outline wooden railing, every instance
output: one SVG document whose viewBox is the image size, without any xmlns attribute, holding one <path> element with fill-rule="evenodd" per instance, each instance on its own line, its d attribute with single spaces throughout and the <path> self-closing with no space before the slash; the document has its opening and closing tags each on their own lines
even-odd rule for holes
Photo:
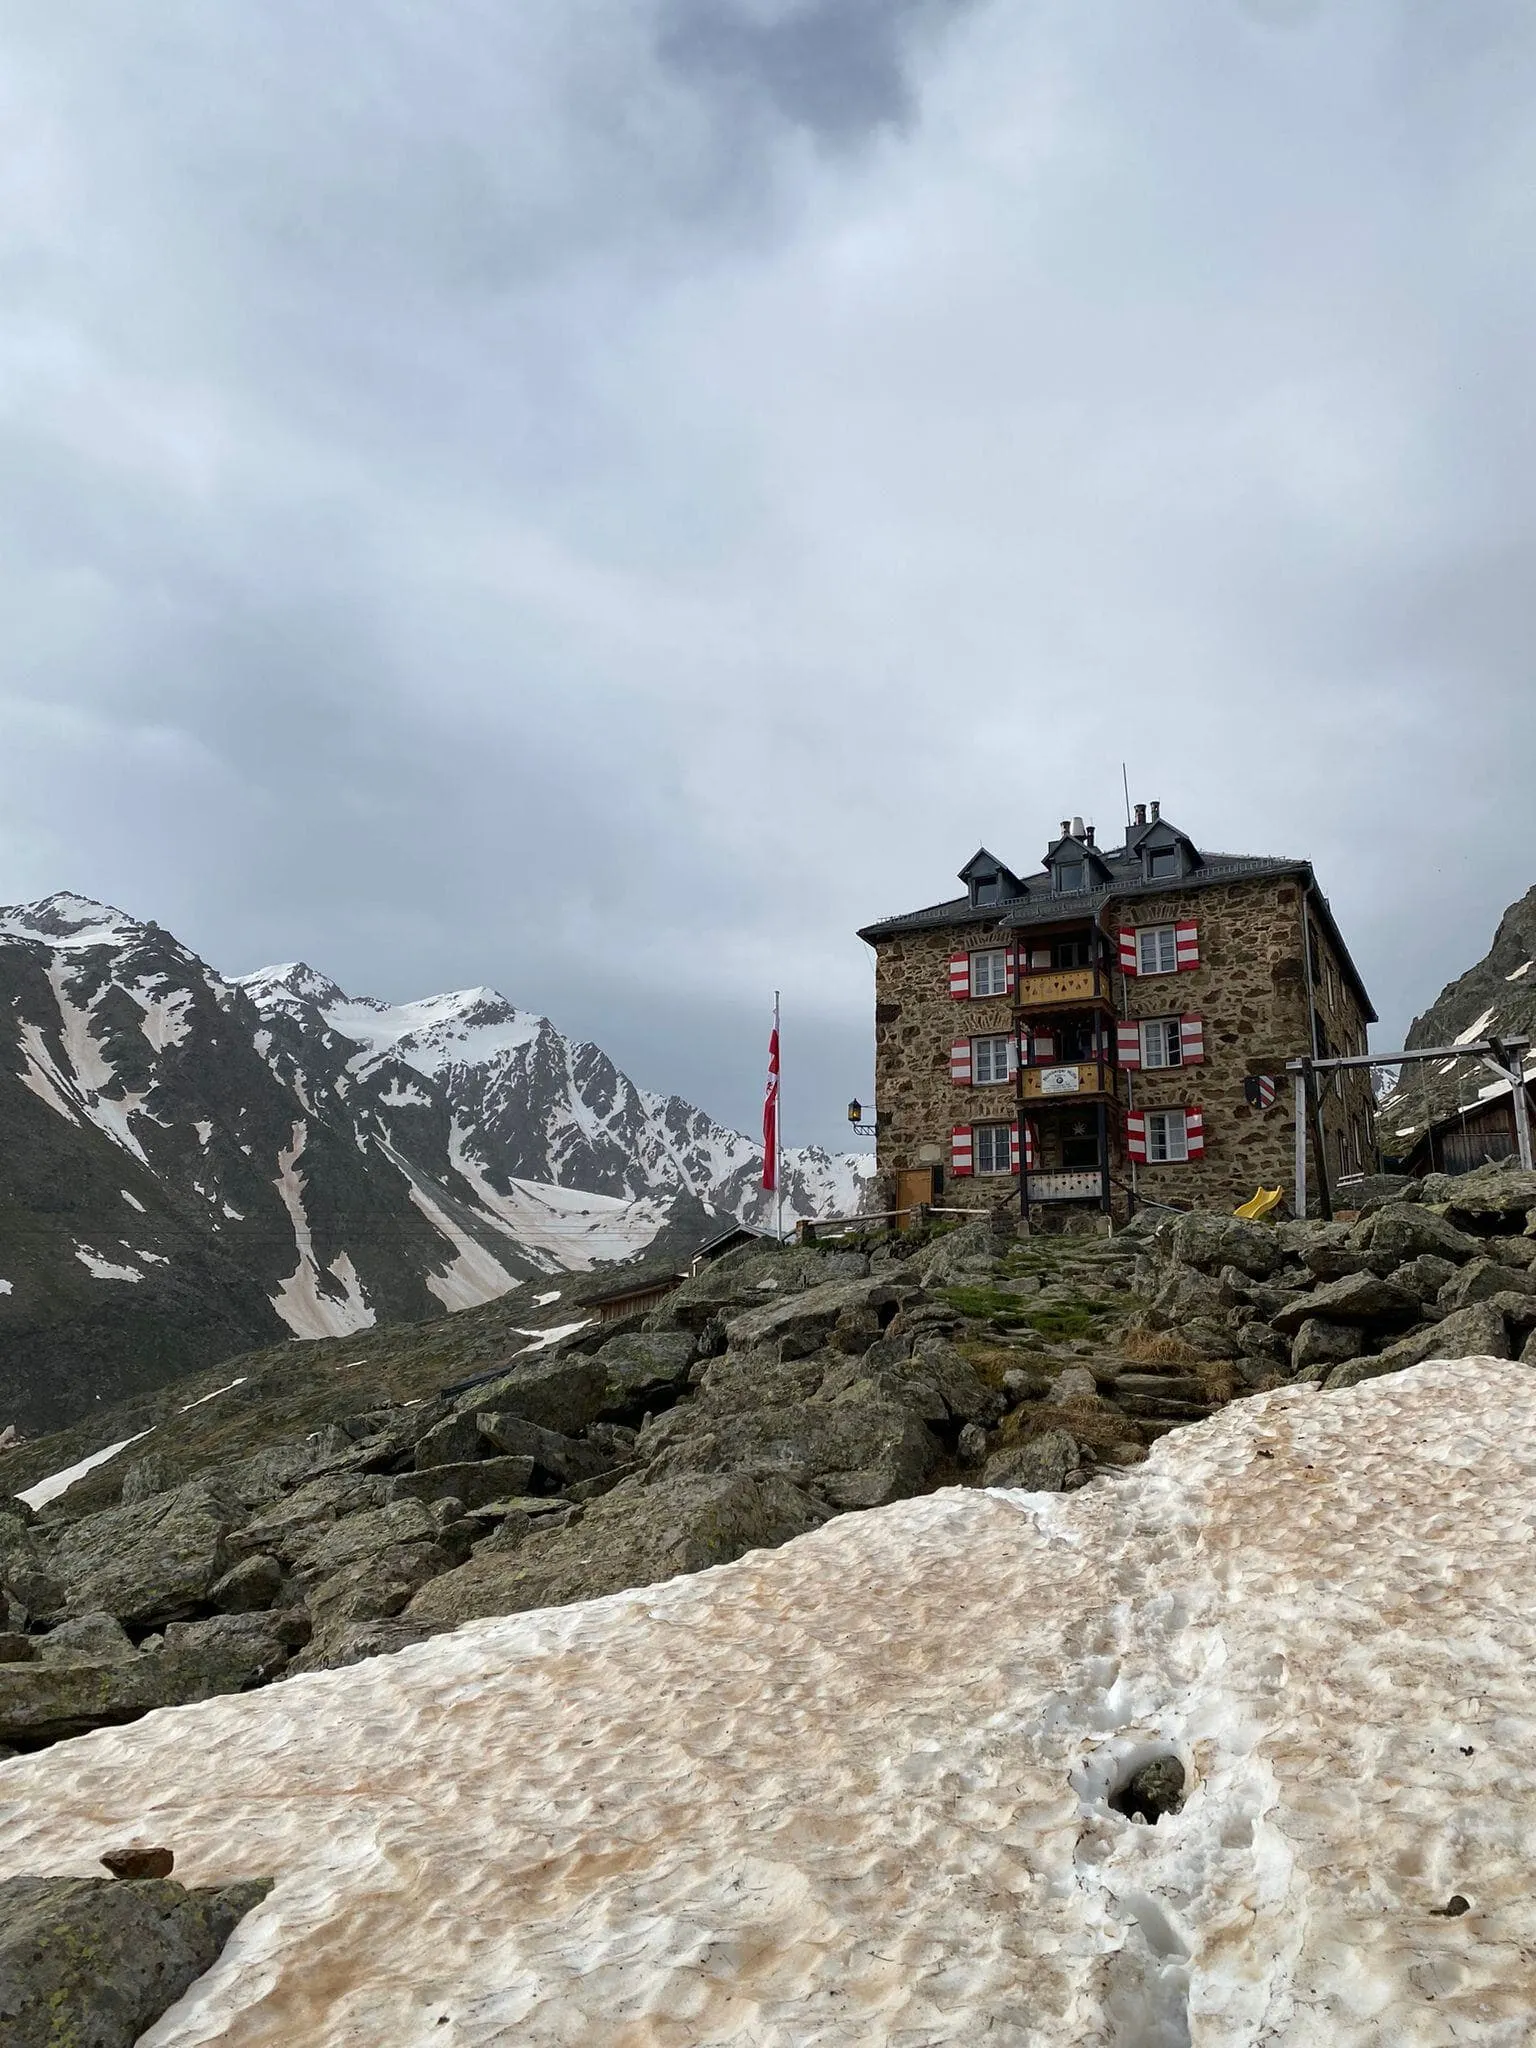
<svg viewBox="0 0 1536 2048">
<path fill-rule="evenodd" d="M 1104 969 L 1088 966 L 1067 970 L 1024 971 L 1018 975 L 1015 1000 L 1021 1009 L 1111 1000 L 1110 976 Z"/>
</svg>

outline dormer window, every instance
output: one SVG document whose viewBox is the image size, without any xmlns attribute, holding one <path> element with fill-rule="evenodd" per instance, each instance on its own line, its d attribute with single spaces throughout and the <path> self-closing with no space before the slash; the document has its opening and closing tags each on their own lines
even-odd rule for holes
<svg viewBox="0 0 1536 2048">
<path fill-rule="evenodd" d="M 1150 848 L 1145 855 L 1147 880 L 1153 880 L 1178 877 L 1180 870 L 1179 854 L 1176 846 Z"/>
<path fill-rule="evenodd" d="M 996 902 L 1001 899 L 1001 879 L 997 874 L 976 876 L 972 883 L 972 903 L 978 905 Z"/>
<path fill-rule="evenodd" d="M 1082 893 L 1087 888 L 1087 865 L 1085 860 L 1068 858 L 1056 861 L 1054 868 L 1054 882 L 1056 893 Z"/>
</svg>

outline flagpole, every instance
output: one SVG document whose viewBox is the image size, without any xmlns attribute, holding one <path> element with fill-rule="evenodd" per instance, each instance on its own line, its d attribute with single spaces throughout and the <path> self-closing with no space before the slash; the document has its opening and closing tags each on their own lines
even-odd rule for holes
<svg viewBox="0 0 1536 2048">
<path fill-rule="evenodd" d="M 780 1244 L 784 1241 L 783 1219 L 782 1128 L 782 1040 L 780 1036 L 780 992 L 775 990 L 774 1031 L 780 1047 L 779 1058 L 779 1086 L 776 1092 L 775 1139 L 775 1173 L 777 1208 L 777 1237 Z"/>
</svg>

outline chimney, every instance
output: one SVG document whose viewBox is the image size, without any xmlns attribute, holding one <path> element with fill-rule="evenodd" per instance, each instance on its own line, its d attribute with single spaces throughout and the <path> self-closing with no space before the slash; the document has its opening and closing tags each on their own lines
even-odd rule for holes
<svg viewBox="0 0 1536 2048">
<path fill-rule="evenodd" d="M 1095 843 L 1095 837 L 1096 827 L 1090 823 L 1085 828 L 1084 836 L 1088 846 L 1093 847 Z"/>
<path fill-rule="evenodd" d="M 1144 827 L 1147 822 L 1147 807 L 1145 803 L 1138 802 L 1134 808 L 1135 823 L 1137 827 Z"/>
<path fill-rule="evenodd" d="M 1060 824 L 1060 836 L 1063 840 L 1070 836 L 1071 832 L 1071 821 L 1068 819 L 1063 819 Z"/>
<path fill-rule="evenodd" d="M 1155 823 L 1159 821 L 1160 817 L 1160 802 L 1157 800 L 1152 800 L 1150 804 L 1150 812 L 1151 822 Z"/>
<path fill-rule="evenodd" d="M 1084 823 L 1081 816 L 1074 816 L 1071 822 L 1071 831 L 1074 838 L 1080 840 L 1084 839 Z"/>
</svg>

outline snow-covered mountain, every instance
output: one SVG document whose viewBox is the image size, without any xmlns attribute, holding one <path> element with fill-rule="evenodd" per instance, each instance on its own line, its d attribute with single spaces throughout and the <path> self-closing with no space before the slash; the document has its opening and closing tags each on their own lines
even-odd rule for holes
<svg viewBox="0 0 1536 2048">
<path fill-rule="evenodd" d="M 32 1428 L 264 1341 L 346 1333 L 383 1320 L 417 1319 L 486 1300 L 540 1273 L 629 1256 L 649 1244 L 681 1201 L 728 1219 L 767 1222 L 760 1146 L 683 1101 L 639 1089 L 595 1046 L 566 1039 L 549 1021 L 484 988 L 394 1006 L 352 996 L 302 963 L 226 979 L 158 926 L 85 899 L 62 895 L 0 912 L 0 1416 Z M 786 1155 L 786 1217 L 855 1209 L 865 1158 L 810 1148 Z"/>
<path fill-rule="evenodd" d="M 1405 1039 L 1406 1049 L 1461 1044 L 1490 1037 L 1526 1035 L 1536 1041 L 1536 890 L 1535 886 L 1504 913 L 1485 958 L 1443 989 L 1428 1010 L 1414 1020 Z M 1385 1153 L 1405 1156 L 1422 1133 L 1427 1123 L 1497 1094 L 1509 1095 L 1509 1083 L 1502 1083 L 1473 1059 L 1453 1059 L 1407 1064 L 1377 1105 L 1378 1128 Z M 1536 1052 L 1526 1053 L 1526 1078 L 1536 1080 Z"/>
</svg>

